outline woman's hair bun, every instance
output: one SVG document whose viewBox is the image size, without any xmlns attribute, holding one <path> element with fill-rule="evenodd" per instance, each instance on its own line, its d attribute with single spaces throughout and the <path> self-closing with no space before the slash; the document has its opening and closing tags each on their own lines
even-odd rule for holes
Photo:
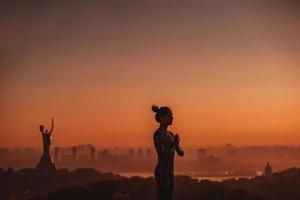
<svg viewBox="0 0 300 200">
<path fill-rule="evenodd" d="M 159 109 L 159 107 L 155 105 L 152 106 L 152 111 L 156 113 L 158 113 Z"/>
</svg>

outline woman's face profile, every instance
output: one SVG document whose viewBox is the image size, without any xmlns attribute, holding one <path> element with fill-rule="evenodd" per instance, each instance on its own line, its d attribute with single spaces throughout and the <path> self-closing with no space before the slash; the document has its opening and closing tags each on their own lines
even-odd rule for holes
<svg viewBox="0 0 300 200">
<path fill-rule="evenodd" d="M 173 116 L 171 111 L 168 111 L 166 115 L 165 113 L 165 115 L 161 117 L 161 123 L 165 125 L 171 125 L 173 121 Z"/>
</svg>

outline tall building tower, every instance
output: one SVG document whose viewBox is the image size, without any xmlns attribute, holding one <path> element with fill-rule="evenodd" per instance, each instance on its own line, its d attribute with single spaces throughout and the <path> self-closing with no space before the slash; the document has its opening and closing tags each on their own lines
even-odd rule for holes
<svg viewBox="0 0 300 200">
<path fill-rule="evenodd" d="M 74 146 L 72 148 L 72 154 L 73 162 L 76 163 L 77 161 L 77 148 L 78 147 Z"/>
<path fill-rule="evenodd" d="M 96 159 L 96 148 L 93 146 L 91 146 L 90 149 L 90 161 L 95 161 Z"/>
<path fill-rule="evenodd" d="M 149 148 L 147 148 L 147 156 L 150 157 L 151 157 L 152 153 L 151 149 Z"/>
<path fill-rule="evenodd" d="M 206 155 L 206 149 L 203 148 L 199 148 L 198 147 L 197 152 L 198 159 L 201 159 L 205 157 Z"/>
<path fill-rule="evenodd" d="M 140 148 L 138 150 L 138 155 L 139 157 L 143 157 L 143 150 L 144 149 Z"/>
<path fill-rule="evenodd" d="M 264 170 L 264 176 L 267 178 L 271 178 L 272 176 L 272 168 L 269 162 L 267 162 L 267 163 Z"/>
<path fill-rule="evenodd" d="M 130 148 L 129 147 L 128 151 L 130 158 L 133 158 L 134 156 L 134 149 Z"/>
</svg>

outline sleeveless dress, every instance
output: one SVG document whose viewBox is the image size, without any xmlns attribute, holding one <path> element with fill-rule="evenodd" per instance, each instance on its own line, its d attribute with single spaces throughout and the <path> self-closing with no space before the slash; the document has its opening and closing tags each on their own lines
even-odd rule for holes
<svg viewBox="0 0 300 200">
<path fill-rule="evenodd" d="M 155 179 L 157 187 L 157 199 L 160 200 L 171 200 L 173 196 L 174 180 L 174 150 L 175 152 L 173 145 L 174 139 L 174 135 L 170 132 L 169 131 L 170 135 L 167 135 L 159 131 L 156 131 L 153 136 L 154 143 L 157 153 L 158 157 L 158 161 L 155 170 Z"/>
</svg>

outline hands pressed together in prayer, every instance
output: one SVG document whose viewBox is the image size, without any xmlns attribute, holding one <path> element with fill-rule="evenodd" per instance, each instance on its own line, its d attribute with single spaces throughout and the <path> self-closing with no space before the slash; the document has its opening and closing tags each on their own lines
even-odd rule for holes
<svg viewBox="0 0 300 200">
<path fill-rule="evenodd" d="M 180 140 L 180 138 L 178 134 L 175 134 L 174 139 L 174 143 L 173 144 L 178 155 L 182 157 L 184 156 L 184 152 L 182 148 L 181 148 L 179 144 Z"/>
</svg>

